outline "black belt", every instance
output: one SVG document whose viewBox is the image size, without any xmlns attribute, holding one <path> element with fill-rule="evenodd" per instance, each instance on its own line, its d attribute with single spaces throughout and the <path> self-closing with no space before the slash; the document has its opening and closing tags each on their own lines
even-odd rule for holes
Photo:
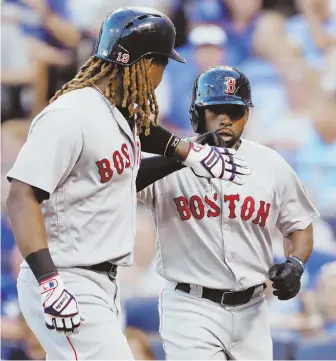
<svg viewBox="0 0 336 361">
<path fill-rule="evenodd" d="M 207 287 L 202 287 L 202 292 L 201 297 L 223 305 L 231 306 L 235 306 L 245 304 L 250 301 L 254 292 L 256 288 L 260 287 L 262 285 L 256 285 L 258 286 L 253 286 L 245 290 L 241 291 L 224 290 L 205 288 Z M 190 284 L 182 283 L 178 283 L 175 288 L 177 290 L 182 291 L 189 294 L 192 288 Z M 266 287 L 266 283 L 262 284 L 264 290 Z"/>
<path fill-rule="evenodd" d="M 104 262 L 102 263 L 101 263 L 89 266 L 79 266 L 77 267 L 81 268 L 94 271 L 103 273 L 107 273 L 110 279 L 112 278 L 115 279 L 117 275 L 117 270 L 118 266 L 110 263 L 111 262 Z"/>
</svg>

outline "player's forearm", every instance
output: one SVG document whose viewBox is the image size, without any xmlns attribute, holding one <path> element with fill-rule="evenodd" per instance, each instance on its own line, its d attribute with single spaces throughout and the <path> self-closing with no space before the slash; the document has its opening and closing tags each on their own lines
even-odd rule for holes
<svg viewBox="0 0 336 361">
<path fill-rule="evenodd" d="M 161 156 L 151 157 L 142 159 L 141 162 L 136 181 L 137 193 L 144 189 L 151 184 L 185 167 L 183 164 L 173 159 L 169 159 L 165 157 Z"/>
<path fill-rule="evenodd" d="M 18 249 L 29 265 L 37 279 L 41 278 L 47 274 L 53 274 L 58 272 L 52 260 L 48 249 L 47 236 L 43 215 L 38 201 L 35 196 L 33 189 L 28 185 L 16 180 L 12 180 L 7 204 L 8 212 L 13 232 Z"/>
<path fill-rule="evenodd" d="M 313 227 L 311 224 L 304 230 L 299 230 L 292 233 L 289 238 L 291 242 L 291 250 L 290 254 L 295 257 L 299 258 L 301 261 L 305 263 L 309 258 L 313 248 Z"/>
<path fill-rule="evenodd" d="M 40 205 L 36 199 L 33 191 L 30 186 L 16 180 L 13 180 L 10 188 L 10 192 L 7 201 L 8 212 L 17 245 L 23 257 L 26 257 L 30 254 L 43 248 L 47 248 L 47 238 L 43 215 L 41 211 Z"/>
<path fill-rule="evenodd" d="M 69 47 L 73 47 L 73 48 L 77 46 L 81 38 L 80 32 L 67 20 L 63 19 L 59 16 L 50 12 L 45 24 L 48 30 L 52 33 L 55 38 Z"/>
<path fill-rule="evenodd" d="M 185 140 L 181 139 L 163 127 L 151 125 L 150 130 L 150 134 L 147 136 L 143 133 L 140 134 L 140 138 L 142 151 L 150 153 L 164 156 L 168 158 L 175 158 L 182 161 L 186 159 L 190 149 L 190 142 Z"/>
<path fill-rule="evenodd" d="M 11 85 L 13 86 L 25 84 L 30 84 L 33 82 L 34 72 L 33 72 L 29 69 L 16 69 L 12 71 L 10 70 L 5 71 L 7 72 L 3 72 L 1 79 L 1 84 L 7 85 Z"/>
</svg>

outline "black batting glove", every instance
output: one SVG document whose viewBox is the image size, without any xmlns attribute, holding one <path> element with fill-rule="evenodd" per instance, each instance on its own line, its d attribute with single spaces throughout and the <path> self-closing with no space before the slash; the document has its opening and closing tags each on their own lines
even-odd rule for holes
<svg viewBox="0 0 336 361">
<path fill-rule="evenodd" d="M 299 293 L 301 286 L 301 277 L 304 271 L 303 264 L 295 258 L 290 256 L 285 263 L 275 264 L 269 269 L 268 275 L 270 280 L 274 283 L 272 285 L 274 289 L 273 294 L 278 297 L 279 300 L 288 300 L 294 297 Z"/>
</svg>

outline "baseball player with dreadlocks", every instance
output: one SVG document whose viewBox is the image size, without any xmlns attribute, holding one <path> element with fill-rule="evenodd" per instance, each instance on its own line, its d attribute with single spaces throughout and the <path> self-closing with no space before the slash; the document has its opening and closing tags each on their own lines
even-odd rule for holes
<svg viewBox="0 0 336 361">
<path fill-rule="evenodd" d="M 167 359 L 272 359 L 272 345 L 264 295 L 265 282 L 268 278 L 273 282 L 274 294 L 281 300 L 287 300 L 296 296 L 300 289 L 300 279 L 313 246 L 312 221 L 320 215 L 309 200 L 293 170 L 277 152 L 241 137 L 252 106 L 250 86 L 247 77 L 235 68 L 221 66 L 205 71 L 195 80 L 190 111 L 191 122 L 198 142 L 226 146 L 237 150 L 237 155 L 247 161 L 252 172 L 243 185 L 221 180 L 196 177 L 191 170 L 176 162 L 156 157 L 142 159 L 137 187 L 139 197 L 151 210 L 157 230 L 157 272 L 169 282 L 160 297 L 161 332 Z M 272 236 L 276 227 L 292 242 L 291 253 L 283 264 L 273 264 Z M 155 163 L 156 175 L 145 181 L 141 177 L 143 169 Z"/>
<path fill-rule="evenodd" d="M 24 259 L 18 279 L 18 290 L 20 306 L 25 319 L 47 353 L 47 359 L 79 359 L 83 360 L 102 359 L 133 359 L 119 323 L 119 291 L 116 279 L 117 267 L 131 265 L 135 233 L 136 193 L 136 179 L 140 161 L 141 147 L 145 151 L 176 159 L 202 177 L 216 177 L 243 184 L 242 176 L 250 173 L 244 162 L 233 157 L 234 151 L 182 140 L 156 124 L 158 109 L 154 91 L 161 81 L 168 58 L 181 62 L 186 62 L 174 49 L 175 29 L 172 23 L 165 15 L 152 9 L 123 7 L 110 14 L 103 23 L 94 54 L 80 70 L 77 76 L 56 93 L 48 106 L 33 120 L 27 141 L 8 175 L 11 185 L 7 205 L 13 230 L 18 247 Z"/>
</svg>

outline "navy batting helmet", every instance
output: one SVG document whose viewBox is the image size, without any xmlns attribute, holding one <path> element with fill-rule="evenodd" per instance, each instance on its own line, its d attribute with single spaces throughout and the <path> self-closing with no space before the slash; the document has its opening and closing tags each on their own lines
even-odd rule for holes
<svg viewBox="0 0 336 361">
<path fill-rule="evenodd" d="M 99 37 L 95 48 L 94 55 L 99 58 L 126 66 L 130 66 L 138 60 L 147 55 L 159 55 L 171 58 L 179 62 L 186 63 L 185 59 L 178 54 L 174 49 L 176 32 L 173 24 L 169 18 L 157 10 L 143 7 L 130 7 L 126 6 L 118 9 L 110 14 L 104 21 L 101 27 Z"/>
<path fill-rule="evenodd" d="M 204 120 L 200 115 L 199 108 L 213 105 L 226 104 L 230 104 L 241 105 L 247 107 L 253 107 L 251 96 L 251 91 L 249 82 L 245 74 L 232 67 L 226 66 L 219 66 L 217 67 L 213 67 L 199 75 L 194 82 L 192 94 L 192 99 L 189 114 L 192 126 L 195 133 L 201 133 L 205 132 L 204 125 Z"/>
</svg>

